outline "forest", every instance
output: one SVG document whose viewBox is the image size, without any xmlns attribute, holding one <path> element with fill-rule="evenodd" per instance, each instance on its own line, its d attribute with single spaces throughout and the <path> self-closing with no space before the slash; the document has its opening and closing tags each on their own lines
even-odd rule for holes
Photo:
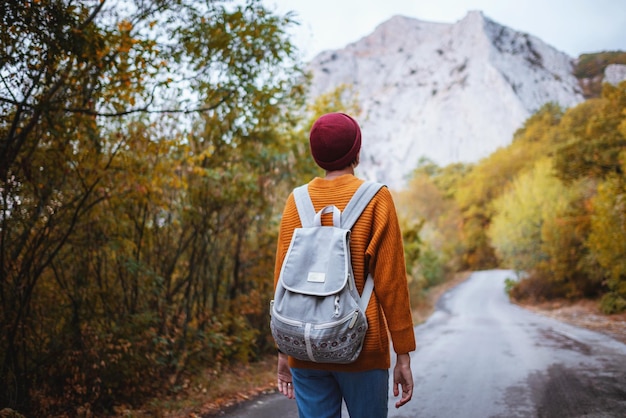
<svg viewBox="0 0 626 418">
<path fill-rule="evenodd" d="M 602 312 L 607 314 L 623 312 L 626 307 L 626 81 L 617 86 L 604 84 L 601 97 L 589 99 L 575 107 L 565 110 L 549 102 L 531 116 L 515 134 L 512 143 L 475 164 L 454 164 L 441 168 L 425 160 L 416 170 L 409 185 L 399 196 L 399 209 L 405 218 L 422 223 L 420 253 L 413 267 L 413 277 L 428 286 L 453 271 L 510 268 L 518 272 L 518 280 L 509 282 L 509 294 L 513 299 L 537 301 L 556 299 L 600 298 Z"/>
<path fill-rule="evenodd" d="M 307 129 L 319 114 L 341 108 L 357 110 L 341 91 L 308 102 L 305 67 L 288 35 L 294 17 L 274 15 L 258 0 L 237 4 L 222 0 L 84 1 L 27 0 L 0 4 L 0 408 L 9 407 L 28 416 L 76 416 L 79 408 L 90 416 L 111 413 L 117 405 L 138 405 L 168 387 L 175 388 L 188 376 L 209 369 L 217 373 L 227 364 L 253 362 L 274 349 L 268 327 L 276 235 L 283 202 L 293 187 L 319 174 L 308 152 Z M 476 163 L 441 167 L 423 160 L 405 189 L 396 193 L 405 241 L 407 267 L 413 299 L 458 271 L 505 267 L 519 271 L 520 280 L 510 284 L 510 296 L 518 299 L 599 298 L 605 313 L 626 311 L 626 81 L 617 86 L 605 84 L 580 105 L 566 110 L 549 103 L 532 115 L 516 133 L 509 146 Z"/>
</svg>

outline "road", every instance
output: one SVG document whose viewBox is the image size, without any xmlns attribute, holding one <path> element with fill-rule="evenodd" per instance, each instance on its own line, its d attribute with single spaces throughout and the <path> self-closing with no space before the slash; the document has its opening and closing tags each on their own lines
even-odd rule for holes
<svg viewBox="0 0 626 418">
<path fill-rule="evenodd" d="M 514 277 L 512 272 L 505 270 L 474 272 L 468 280 L 445 294 L 440 300 L 436 310 L 427 322 L 415 328 L 418 347 L 412 354 L 415 388 L 412 402 L 399 409 L 394 408 L 395 400 L 390 392 L 389 417 L 483 418 L 546 417 L 626 417 L 626 345 L 601 334 L 579 328 L 530 312 L 510 303 L 504 291 L 504 279 Z M 298 417 L 295 403 L 277 394 L 270 394 L 226 412 L 219 416 L 245 418 Z"/>
</svg>

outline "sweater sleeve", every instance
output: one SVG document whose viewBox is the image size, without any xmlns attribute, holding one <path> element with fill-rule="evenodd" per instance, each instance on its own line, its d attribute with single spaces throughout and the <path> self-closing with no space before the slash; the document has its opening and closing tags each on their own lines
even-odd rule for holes
<svg viewBox="0 0 626 418">
<path fill-rule="evenodd" d="M 370 270 L 373 275 L 376 295 L 382 307 L 389 328 L 394 350 L 398 354 L 408 353 L 416 348 L 410 304 L 402 238 L 396 211 L 391 194 L 387 188 L 382 188 L 374 201 L 375 207 L 373 222 L 373 235 L 367 249 L 367 254 L 370 260 Z"/>
</svg>

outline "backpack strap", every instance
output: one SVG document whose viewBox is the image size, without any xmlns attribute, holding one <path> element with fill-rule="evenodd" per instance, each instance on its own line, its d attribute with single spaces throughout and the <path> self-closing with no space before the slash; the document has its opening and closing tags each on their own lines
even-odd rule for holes
<svg viewBox="0 0 626 418">
<path fill-rule="evenodd" d="M 374 288 L 374 281 L 372 275 L 369 273 L 365 281 L 364 287 L 359 299 L 358 303 L 359 307 L 363 313 L 365 313 Z"/>
<path fill-rule="evenodd" d="M 351 229 L 354 224 L 372 199 L 384 185 L 373 181 L 366 181 L 360 186 L 351 199 L 342 213 L 341 220 L 342 228 Z M 359 307 L 364 314 L 374 289 L 374 280 L 370 272 L 366 278 L 363 290 L 360 296 L 358 303 Z"/>
<path fill-rule="evenodd" d="M 301 221 L 302 227 L 306 228 L 314 226 L 314 221 L 316 213 L 313 205 L 312 201 L 308 192 L 308 184 L 304 184 L 304 185 L 297 187 L 293 190 L 294 197 L 298 213 Z"/>
<path fill-rule="evenodd" d="M 357 190 L 343 211 L 341 218 L 341 227 L 347 229 L 351 229 L 354 224 L 372 199 L 384 185 L 383 184 L 371 181 L 365 181 Z"/>
<path fill-rule="evenodd" d="M 341 214 L 341 227 L 350 230 L 360 216 L 371 200 L 384 185 L 373 181 L 365 181 L 357 190 Z M 316 214 L 312 201 L 308 192 L 308 183 L 298 187 L 293 190 L 294 198 L 295 202 L 302 226 L 306 228 L 314 226 L 314 222 Z"/>
</svg>

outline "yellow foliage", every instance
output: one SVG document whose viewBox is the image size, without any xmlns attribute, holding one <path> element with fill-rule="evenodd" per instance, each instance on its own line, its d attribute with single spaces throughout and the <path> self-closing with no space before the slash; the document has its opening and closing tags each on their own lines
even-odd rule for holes
<svg viewBox="0 0 626 418">
<path fill-rule="evenodd" d="M 542 227 L 547 220 L 553 217 L 562 216 L 569 207 L 572 200 L 569 190 L 554 176 L 551 159 L 546 158 L 538 161 L 531 171 L 519 175 L 513 182 L 510 189 L 492 202 L 495 213 L 488 231 L 488 235 L 498 254 L 506 266 L 520 271 L 531 270 L 548 257 L 542 246 Z"/>
<path fill-rule="evenodd" d="M 132 30 L 133 26 L 131 22 L 127 20 L 122 20 L 122 21 L 118 23 L 118 30 L 121 32 L 129 32 Z"/>
<path fill-rule="evenodd" d="M 20 37 L 6 37 L 6 76 L 0 97 L 2 126 L 15 126 L 1 131 L 0 188 L 11 209 L 2 213 L 1 294 L 0 329 L 20 332 L 0 332 L 1 382 L 9 378 L 17 384 L 0 393 L 0 403 L 15 402 L 30 408 L 31 416 L 55 416 L 79 406 L 97 411 L 153 394 L 166 378 L 175 383 L 185 373 L 237 359 L 248 359 L 267 349 L 265 322 L 272 281 L 267 279 L 267 266 L 272 264 L 275 235 L 274 203 L 285 180 L 304 175 L 290 163 L 305 154 L 295 133 L 303 118 L 301 71 L 283 26 L 290 22 L 266 12 L 262 5 L 206 8 L 191 0 L 153 6 L 155 2 L 140 2 L 128 9 L 117 2 L 99 10 L 98 3 L 43 2 L 25 14 L 21 2 L 8 2 L 6 8 Z M 249 309 L 238 310 L 240 299 Z"/>
</svg>

